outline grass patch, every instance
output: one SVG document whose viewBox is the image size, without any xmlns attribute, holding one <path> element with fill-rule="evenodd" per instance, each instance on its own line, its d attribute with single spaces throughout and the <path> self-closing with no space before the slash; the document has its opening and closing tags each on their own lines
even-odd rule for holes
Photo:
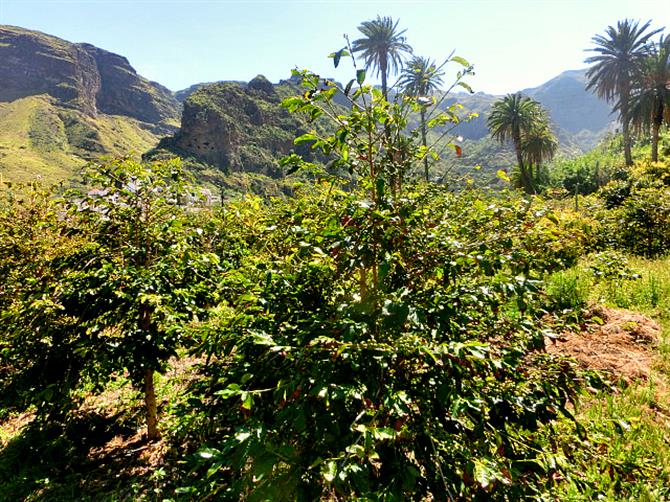
<svg viewBox="0 0 670 502">
<path fill-rule="evenodd" d="M 583 431 L 568 420 L 559 421 L 556 425 L 563 433 L 560 445 L 547 445 L 547 448 L 559 448 L 568 458 L 566 476 L 551 491 L 552 496 L 562 500 L 632 500 L 653 501 L 670 500 L 670 258 L 650 259 L 630 258 L 614 267 L 620 272 L 603 273 L 603 260 L 596 256 L 585 260 L 572 269 L 552 275 L 548 280 L 548 290 L 555 303 L 567 307 L 578 307 L 585 301 L 639 312 L 657 321 L 663 330 L 649 381 L 637 381 L 625 388 L 617 388 L 612 392 L 600 392 L 584 397 L 575 415 Z"/>
<path fill-rule="evenodd" d="M 560 447 L 572 464 L 565 479 L 551 494 L 562 500 L 639 500 L 650 501 L 667 500 L 670 495 L 670 417 L 664 388 L 659 388 L 653 380 L 648 383 L 632 386 L 614 393 L 602 392 L 584 400 L 576 417 L 584 430 L 580 433 L 573 424 L 563 420 L 559 425 L 563 433 Z M 665 397 L 659 403 L 659 389 Z"/>
<path fill-rule="evenodd" d="M 96 119 L 88 117 L 75 110 L 61 108 L 47 95 L 25 97 L 8 103 L 0 103 L 0 179 L 13 182 L 32 182 L 39 179 L 46 184 L 72 181 L 87 161 L 102 155 L 125 156 L 130 153 L 139 156 L 156 145 L 159 139 L 150 126 L 132 118 L 100 114 Z"/>
</svg>

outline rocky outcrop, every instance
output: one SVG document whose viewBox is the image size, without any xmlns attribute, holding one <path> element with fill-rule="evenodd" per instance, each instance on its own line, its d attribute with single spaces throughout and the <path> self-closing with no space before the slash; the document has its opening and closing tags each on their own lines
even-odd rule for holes
<svg viewBox="0 0 670 502">
<path fill-rule="evenodd" d="M 159 148 L 172 149 L 179 153 L 190 155 L 227 173 L 249 171 L 276 177 L 280 175 L 279 159 L 295 149 L 293 139 L 308 129 L 300 117 L 290 114 L 281 107 L 281 98 L 295 92 L 289 85 L 275 86 L 262 76 L 258 76 L 248 84 L 230 83 L 216 83 L 202 86 L 190 94 L 183 104 L 181 129 L 173 138 L 162 141 Z M 309 149 L 305 148 L 301 153 L 309 155 Z"/>
<path fill-rule="evenodd" d="M 258 91 L 266 94 L 271 95 L 275 94 L 275 90 L 273 85 L 266 77 L 262 75 L 258 75 L 248 83 L 247 87 L 249 90 Z"/>
<path fill-rule="evenodd" d="M 179 117 L 179 104 L 169 90 L 138 75 L 126 58 L 87 44 L 74 44 L 49 35 L 12 26 L 0 26 L 0 101 L 7 102 L 32 95 L 47 94 L 57 99 L 62 105 L 79 110 L 94 118 L 98 113 L 127 116 L 168 130 Z"/>
<path fill-rule="evenodd" d="M 83 49 L 94 58 L 99 73 L 101 86 L 96 96 L 96 105 L 98 110 L 106 114 L 130 116 L 144 122 L 159 123 L 168 120 L 177 120 L 179 113 L 179 104 L 168 89 L 154 82 L 149 81 L 138 75 L 125 57 L 103 50 L 88 44 L 80 44 Z"/>
</svg>

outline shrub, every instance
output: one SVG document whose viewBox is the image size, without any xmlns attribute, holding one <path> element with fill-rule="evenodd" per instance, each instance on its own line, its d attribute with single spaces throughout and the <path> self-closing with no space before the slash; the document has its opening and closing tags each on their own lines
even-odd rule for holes
<svg viewBox="0 0 670 502">
<path fill-rule="evenodd" d="M 547 285 L 548 305 L 551 310 L 579 313 L 586 307 L 589 295 L 589 283 L 588 279 L 578 267 L 564 271 L 560 271 L 553 274 L 548 278 Z"/>
<path fill-rule="evenodd" d="M 186 340 L 186 325 L 197 316 L 202 316 L 210 294 L 207 276 L 218 269 L 217 256 L 198 247 L 198 237 L 202 230 L 187 224 L 188 214 L 182 203 L 193 198 L 193 193 L 183 180 L 178 161 L 145 165 L 123 159 L 106 164 L 89 166 L 86 172 L 88 187 L 68 193 L 61 201 L 43 200 L 25 215 L 21 205 L 11 205 L 5 218 L 10 236 L 8 252 L 15 259 L 26 260 L 18 272 L 7 273 L 5 287 L 14 293 L 12 300 L 0 303 L 3 326 L 2 351 L 14 369 L 8 380 L 13 387 L 18 387 L 27 404 L 37 404 L 39 415 L 62 414 L 72 403 L 73 393 L 88 381 L 96 389 L 108 381 L 112 372 L 127 368 L 134 383 L 144 389 L 149 439 L 157 438 L 157 405 L 154 392 L 154 372 L 162 370 L 167 361 Z M 16 246 L 32 246 L 25 258 L 16 253 Z"/>
<path fill-rule="evenodd" d="M 670 163 L 664 162 L 653 163 L 649 162 L 637 162 L 626 181 L 611 182 L 601 190 L 600 195 L 609 211 L 602 212 L 603 225 L 601 239 L 604 243 L 635 254 L 652 257 L 667 253 L 670 248 L 670 193 L 667 186 L 670 181 Z"/>
<path fill-rule="evenodd" d="M 201 452 L 200 480 L 180 490 L 193 496 L 218 496 L 234 499 L 292 499 L 345 498 L 385 499 L 522 497 L 534 492 L 533 483 L 547 478 L 557 462 L 555 454 L 541 452 L 534 433 L 566 410 L 565 406 L 574 395 L 577 380 L 569 363 L 541 352 L 544 340 L 539 318 L 540 275 L 546 267 L 561 267 L 573 235 L 562 231 L 559 219 L 535 200 L 496 198 L 472 191 L 457 195 L 445 194 L 440 187 L 408 185 L 407 176 L 427 153 L 404 133 L 412 101 L 388 102 L 377 89 L 364 85 L 360 69 L 350 114 L 333 117 L 338 126 L 333 137 L 311 132 L 297 139 L 335 157 L 336 168 L 356 174 L 360 186 L 347 194 L 330 182 L 314 193 L 254 207 L 254 225 L 230 222 L 226 225 L 248 229 L 248 254 L 240 261 L 238 271 L 223 275 L 221 289 L 228 292 L 210 320 L 200 326 L 211 382 L 194 401 L 203 403 L 198 429 L 212 432 Z M 290 108 L 314 117 L 330 113 L 329 102 L 337 91 L 334 83 L 322 84 L 316 75 L 301 73 L 305 94 L 286 102 Z M 243 218 L 251 211 L 243 201 L 233 212 Z M 294 156 L 290 160 L 297 168 L 312 167 Z M 348 95 L 356 79 L 340 93 Z M 452 120 L 449 115 L 436 119 L 436 123 Z"/>
</svg>

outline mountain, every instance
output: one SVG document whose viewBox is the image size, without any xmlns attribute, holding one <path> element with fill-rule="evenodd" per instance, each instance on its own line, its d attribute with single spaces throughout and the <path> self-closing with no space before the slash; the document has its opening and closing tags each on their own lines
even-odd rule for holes
<svg viewBox="0 0 670 502">
<path fill-rule="evenodd" d="M 592 148 L 611 126 L 614 119 L 609 105 L 591 92 L 586 90 L 586 69 L 566 71 L 537 87 L 524 89 L 520 92 L 536 100 L 546 108 L 559 139 L 585 150 Z M 483 93 L 470 94 L 459 93 L 444 101 L 447 106 L 457 102 L 463 106 L 465 111 L 478 113 L 479 117 L 470 122 L 459 127 L 459 134 L 468 139 L 477 140 L 489 135 L 486 125 L 487 117 L 492 104 L 502 97 Z"/>
<path fill-rule="evenodd" d="M 586 69 L 566 71 L 538 87 L 526 89 L 522 92 L 541 103 L 549 112 L 552 120 L 562 128 L 574 135 L 586 131 L 597 134 L 605 131 L 613 120 L 610 106 L 591 92 L 586 90 Z"/>
<path fill-rule="evenodd" d="M 42 33 L 11 26 L 0 26 L 0 175 L 9 180 L 28 181 L 39 175 L 50 181 L 58 181 L 72 177 L 76 169 L 90 159 L 105 155 L 125 155 L 132 151 L 140 153 L 154 146 L 162 136 L 176 129 L 180 113 L 180 104 L 169 90 L 138 75 L 126 58 L 87 44 L 76 44 Z"/>
<path fill-rule="evenodd" d="M 281 99 L 298 91 L 294 77 L 274 85 L 260 75 L 248 83 L 231 81 L 195 85 L 174 94 L 164 87 L 137 74 L 126 58 L 85 43 L 73 43 L 42 33 L 11 26 L 0 26 L 0 179 L 28 181 L 39 175 L 49 181 L 72 180 L 78 167 L 90 160 L 106 155 L 147 154 L 152 157 L 175 154 L 188 158 L 200 178 L 222 180 L 221 176 L 237 173 L 254 173 L 277 179 L 281 177 L 280 158 L 292 151 L 313 155 L 307 147 L 295 148 L 293 139 L 310 128 L 301 117 L 290 114 L 280 106 Z M 609 106 L 585 89 L 585 69 L 564 72 L 540 86 L 521 91 L 537 100 L 548 109 L 563 155 L 575 155 L 592 148 L 612 125 Z M 512 151 L 491 141 L 485 122 L 491 106 L 500 97 L 482 93 L 473 94 L 459 93 L 446 98 L 441 106 L 449 106 L 457 102 L 463 107 L 461 115 L 475 113 L 479 116 L 460 124 L 454 134 L 462 136 L 463 156 L 447 156 L 439 169 L 464 172 L 479 164 L 484 172 L 514 165 Z M 347 106 L 344 96 L 336 95 L 334 100 L 338 105 Z"/>
<path fill-rule="evenodd" d="M 584 153 L 595 147 L 598 143 L 613 126 L 614 117 L 608 104 L 586 89 L 586 69 L 566 71 L 537 87 L 524 89 L 521 92 L 538 101 L 548 111 L 553 129 L 559 141 L 558 155 L 571 157 Z M 502 97 L 479 92 L 474 94 L 458 93 L 444 100 L 443 107 L 447 107 L 457 103 L 462 106 L 461 117 L 476 112 L 477 117 L 460 124 L 455 133 L 462 137 L 463 156 L 459 158 L 447 156 L 440 167 L 448 171 L 466 172 L 476 165 L 481 166 L 484 172 L 510 168 L 515 165 L 514 153 L 508 145 L 499 145 L 490 138 L 487 126 L 487 118 L 493 103 Z"/>
<path fill-rule="evenodd" d="M 297 94 L 298 88 L 288 81 L 274 85 L 260 74 L 248 83 L 224 82 L 194 85 L 180 96 L 184 99 L 181 127 L 174 135 L 163 139 L 156 149 L 147 154 L 146 158 L 166 158 L 172 156 L 181 156 L 202 181 L 211 182 L 218 186 L 225 185 L 224 177 L 238 173 L 250 173 L 276 179 L 281 178 L 283 172 L 278 160 L 294 151 L 309 160 L 316 154 L 306 145 L 294 146 L 294 139 L 311 128 L 300 115 L 290 113 L 281 106 L 282 99 Z"/>
</svg>

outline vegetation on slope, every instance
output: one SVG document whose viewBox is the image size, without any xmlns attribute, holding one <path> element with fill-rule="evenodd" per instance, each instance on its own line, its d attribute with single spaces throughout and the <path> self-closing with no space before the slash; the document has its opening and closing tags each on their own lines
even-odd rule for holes
<svg viewBox="0 0 670 502">
<path fill-rule="evenodd" d="M 177 101 L 169 90 L 138 75 L 125 58 L 88 44 L 74 44 L 43 33 L 11 26 L 0 26 L 0 57 L 5 63 L 0 74 L 0 102 L 8 102 L 24 97 L 47 94 L 66 107 L 77 109 L 90 116 L 102 113 L 131 117 L 137 120 L 153 124 L 158 128 L 168 127 L 178 117 L 179 109 Z"/>
<path fill-rule="evenodd" d="M 659 500 L 669 497 L 668 438 L 663 428 L 669 414 L 667 344 L 663 337 L 657 359 L 637 320 L 620 325 L 647 360 L 655 360 L 644 382 L 612 372 L 599 373 L 554 349 L 575 331 L 586 338 L 607 320 L 594 302 L 642 310 L 668 328 L 667 245 L 670 228 L 670 160 L 640 161 L 619 178 L 577 201 L 473 189 L 452 193 L 435 184 L 415 182 L 426 158 L 440 157 L 409 124 L 422 105 L 416 97 L 388 102 L 380 91 L 365 84 L 366 70 L 359 69 L 344 90 L 307 71 L 300 72 L 302 92 L 283 101 L 287 110 L 304 115 L 309 128 L 295 143 L 330 158 L 329 170 L 291 154 L 281 168 L 318 174 L 314 183 L 295 184 L 292 197 L 248 197 L 214 207 L 186 179 L 179 161 L 140 164 L 126 159 L 90 166 L 85 186 L 56 198 L 34 185 L 3 187 L 0 203 L 0 416 L 3 420 L 0 456 L 1 494 L 11 499 L 201 500 L 430 499 L 481 500 L 631 498 Z M 449 109 L 425 126 L 449 126 L 460 119 Z M 50 146 L 37 127 L 32 139 L 44 149 Z M 331 104 L 341 94 L 351 101 L 347 110 Z M 345 48 L 332 54 L 336 65 L 350 52 Z M 467 74 L 468 62 L 453 58 L 464 68 L 456 80 Z M 445 146 L 459 156 L 459 145 L 447 142 Z M 324 129 L 314 120 L 328 120 L 332 126 Z"/>
<path fill-rule="evenodd" d="M 133 152 L 138 156 L 156 143 L 157 137 L 146 125 L 133 119 L 119 116 L 99 115 L 95 118 L 89 117 L 76 110 L 62 108 L 49 96 L 34 96 L 15 100 L 10 103 L 0 103 L 0 174 L 5 181 L 18 182 L 42 181 L 49 184 L 61 182 L 70 183 L 79 177 L 78 170 L 88 161 L 99 156 L 122 156 Z"/>
<path fill-rule="evenodd" d="M 78 171 L 88 160 L 105 156 L 122 156 L 133 152 L 138 156 L 156 144 L 160 136 L 175 129 L 180 107 L 170 91 L 137 75 L 126 59 L 87 44 L 75 44 L 41 33 L 14 27 L 0 26 L 0 59 L 5 62 L 0 73 L 0 175 L 2 179 L 17 182 L 34 181 L 38 179 L 69 184 L 78 176 Z"/>
</svg>

